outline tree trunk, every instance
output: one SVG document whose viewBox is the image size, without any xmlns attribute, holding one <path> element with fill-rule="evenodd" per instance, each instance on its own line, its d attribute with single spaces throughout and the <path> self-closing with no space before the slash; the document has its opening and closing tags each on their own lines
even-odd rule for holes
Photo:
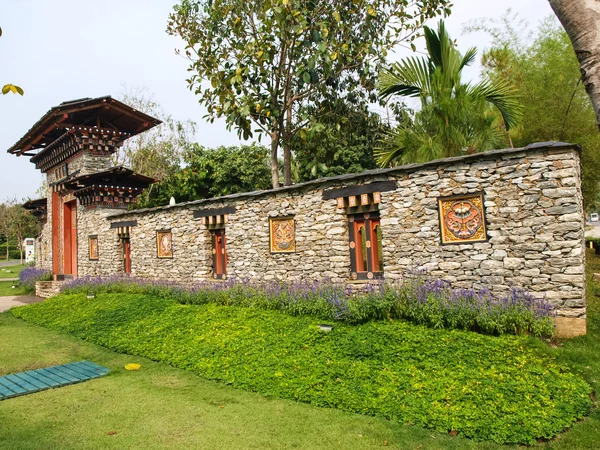
<svg viewBox="0 0 600 450">
<path fill-rule="evenodd" d="M 6 259 L 8 262 L 9 258 L 9 236 L 7 235 L 5 235 L 6 239 Z"/>
<path fill-rule="evenodd" d="M 273 189 L 279 188 L 279 178 L 278 155 L 279 134 L 276 130 L 271 133 L 271 163 L 272 181 L 272 185 Z"/>
<path fill-rule="evenodd" d="M 286 112 L 285 127 L 285 138 L 283 143 L 284 169 L 284 185 L 289 187 L 292 183 L 291 174 L 291 139 L 292 111 L 292 105 L 290 100 L 287 105 L 289 105 Z"/>
<path fill-rule="evenodd" d="M 548 0 L 551 6 L 567 33 L 572 43 L 580 65 L 583 83 L 590 98 L 596 115 L 598 125 L 600 128 L 600 3 L 596 0 Z"/>
<path fill-rule="evenodd" d="M 286 140 L 283 147 L 284 155 L 284 185 L 289 187 L 292 183 L 291 170 L 291 148 L 290 144 L 288 140 Z"/>
</svg>

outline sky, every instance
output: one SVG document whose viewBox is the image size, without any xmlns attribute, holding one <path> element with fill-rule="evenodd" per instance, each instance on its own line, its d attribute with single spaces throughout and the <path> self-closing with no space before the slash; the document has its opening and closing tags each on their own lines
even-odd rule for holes
<svg viewBox="0 0 600 450">
<path fill-rule="evenodd" d="M 205 111 L 186 84 L 188 61 L 174 53 L 175 48 L 183 48 L 183 41 L 165 33 L 168 15 L 177 0 L 102 0 L 98 1 L 68 0 L 1 0 L 0 26 L 3 32 L 0 42 L 0 85 L 11 83 L 22 86 L 25 96 L 12 95 L 0 96 L 0 200 L 35 198 L 42 181 L 42 175 L 26 157 L 17 157 L 6 152 L 47 111 L 61 102 L 86 97 L 111 95 L 117 98 L 124 88 L 146 88 L 166 112 L 178 120 L 192 120 L 197 122 L 197 141 L 206 147 L 239 144 L 237 134 L 226 129 L 224 122 L 207 123 L 203 118 Z M 501 17 L 509 7 L 534 26 L 553 12 L 546 0 L 455 0 L 451 16 L 445 20 L 451 36 L 456 40 L 461 51 L 476 45 L 481 50 L 490 45 L 490 39 L 483 33 L 463 34 L 463 27 L 471 20 L 488 17 Z M 465 72 L 466 78 L 478 78 L 479 66 L 475 65 Z M 399 55 L 411 53 L 400 50 Z"/>
</svg>

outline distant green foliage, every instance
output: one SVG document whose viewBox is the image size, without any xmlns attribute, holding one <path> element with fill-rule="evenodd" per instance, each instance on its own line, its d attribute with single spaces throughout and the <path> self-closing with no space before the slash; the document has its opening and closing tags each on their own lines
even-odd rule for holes
<svg viewBox="0 0 600 450">
<path fill-rule="evenodd" d="M 521 107 L 514 88 L 507 80 L 498 78 L 492 79 L 487 78 L 476 84 L 461 81 L 463 69 L 475 60 L 477 49 L 474 47 L 461 54 L 447 32 L 444 22 L 440 20 L 437 32 L 426 26 L 424 30 L 428 56 L 406 58 L 380 73 L 379 80 L 380 96 L 385 99 L 395 95 L 420 98 L 421 108 L 410 120 L 393 130 L 376 153 L 377 162 L 383 167 L 430 160 L 497 148 L 505 146 L 508 139 L 507 130 L 518 124 L 521 116 Z M 499 111 L 501 121 L 496 121 L 492 111 Z"/>
<path fill-rule="evenodd" d="M 489 21 L 471 28 L 486 31 L 492 36 L 493 46 L 484 53 L 483 62 L 486 73 L 497 79 L 510 80 L 516 87 L 524 108 L 521 126 L 510 131 L 515 146 L 524 146 L 534 142 L 561 141 L 582 145 L 582 185 L 585 208 L 592 211 L 600 205 L 599 190 L 600 168 L 600 138 L 592 105 L 581 81 L 581 74 L 578 61 L 568 36 L 555 17 L 549 18 L 540 24 L 533 34 L 526 34 L 526 24 L 512 16 L 506 16 L 499 21 Z"/>
<path fill-rule="evenodd" d="M 354 106 L 341 101 L 335 104 L 325 108 L 329 113 L 322 113 L 322 126 L 310 133 L 300 134 L 295 137 L 292 144 L 295 158 L 294 163 L 297 169 L 298 181 L 305 181 L 326 176 L 332 176 L 350 173 L 355 173 L 377 168 L 373 153 L 373 149 L 389 128 L 383 124 L 379 115 L 368 111 L 366 107 Z"/>
<path fill-rule="evenodd" d="M 206 148 L 195 144 L 190 149 L 183 153 L 185 167 L 149 189 L 139 197 L 136 207 L 141 208 L 166 205 L 171 197 L 175 198 L 178 203 L 182 202 L 215 197 L 242 192 L 269 189 L 271 182 L 270 170 L 268 166 L 268 148 L 254 144 L 228 147 L 222 146 L 215 149 Z"/>
<path fill-rule="evenodd" d="M 307 109 L 319 104 L 325 99 L 352 98 L 365 102 L 369 99 L 379 64 L 383 63 L 388 52 L 401 42 L 412 42 L 425 21 L 437 15 L 450 14 L 449 0 L 338 0 L 333 3 L 327 0 L 268 0 L 258 1 L 232 0 L 181 0 L 170 15 L 167 32 L 183 39 L 185 56 L 190 60 L 188 85 L 208 111 L 206 118 L 211 122 L 220 117 L 244 139 L 264 135 L 271 139 L 272 188 L 279 187 L 278 149 L 283 149 L 284 185 L 291 185 L 291 143 L 297 133 L 321 127 L 319 114 L 306 114 Z"/>
<path fill-rule="evenodd" d="M 387 418 L 396 422 L 408 422 L 442 432 L 455 431 L 461 436 L 501 443 L 535 443 L 536 439 L 552 438 L 586 414 L 591 404 L 589 385 L 549 357 L 527 347 L 527 339 L 518 337 L 489 337 L 467 332 L 434 330 L 399 322 L 372 322 L 357 326 L 339 324 L 329 333 L 320 331 L 314 318 L 289 316 L 276 311 L 209 305 L 182 305 L 173 301 L 141 295 L 103 294 L 92 300 L 79 294 L 58 296 L 46 302 L 11 310 L 13 315 L 34 323 L 65 332 L 120 352 L 143 356 L 195 372 L 203 377 L 268 395 Z"/>
</svg>

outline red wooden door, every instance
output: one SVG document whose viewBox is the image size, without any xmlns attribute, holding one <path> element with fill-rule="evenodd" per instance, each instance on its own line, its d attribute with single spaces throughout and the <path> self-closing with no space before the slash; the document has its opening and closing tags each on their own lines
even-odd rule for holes
<svg viewBox="0 0 600 450">
<path fill-rule="evenodd" d="M 225 278 L 227 271 L 227 260 L 226 241 L 225 230 L 217 230 L 213 232 L 213 271 L 216 278 Z"/>
<path fill-rule="evenodd" d="M 64 238 L 63 242 L 64 258 L 64 262 L 63 273 L 66 275 L 77 275 L 77 224 L 76 201 L 72 201 L 64 204 L 63 212 L 64 212 L 63 218 Z"/>
<path fill-rule="evenodd" d="M 130 240 L 127 238 L 122 240 L 123 250 L 124 271 L 127 275 L 131 273 L 131 257 Z"/>
</svg>

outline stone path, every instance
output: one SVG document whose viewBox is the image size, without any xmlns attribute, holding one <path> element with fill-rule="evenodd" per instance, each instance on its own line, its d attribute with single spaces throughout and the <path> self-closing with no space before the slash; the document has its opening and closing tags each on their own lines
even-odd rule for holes
<svg viewBox="0 0 600 450">
<path fill-rule="evenodd" d="M 7 281 L 19 281 L 19 278 L 0 278 L 0 282 Z"/>
<path fill-rule="evenodd" d="M 4 312 L 13 307 L 18 306 L 35 303 L 41 302 L 45 299 L 35 296 L 2 296 L 0 299 L 0 312 Z"/>
<path fill-rule="evenodd" d="M 19 265 L 20 264 L 20 260 L 8 260 L 10 261 L 3 260 L 5 261 L 0 261 L 0 267 L 6 267 L 10 266 Z"/>
</svg>

